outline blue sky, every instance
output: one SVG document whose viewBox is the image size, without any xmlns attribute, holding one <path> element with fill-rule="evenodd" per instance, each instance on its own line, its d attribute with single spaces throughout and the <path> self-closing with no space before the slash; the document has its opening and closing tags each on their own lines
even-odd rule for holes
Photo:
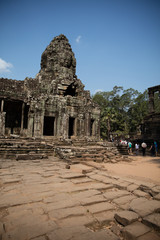
<svg viewBox="0 0 160 240">
<path fill-rule="evenodd" d="M 85 86 L 85 90 L 90 90 L 92 95 L 98 90 L 107 91 L 111 91 L 115 85 L 124 87 L 124 89 L 133 88 L 141 92 L 152 86 L 160 85 L 160 0 L 61 0 L 0 0 L 0 77 L 22 80 L 26 77 L 34 77 L 39 72 L 40 68 L 41 55 L 52 39 L 60 34 L 64 34 L 68 38 L 77 61 L 76 74 Z"/>
</svg>

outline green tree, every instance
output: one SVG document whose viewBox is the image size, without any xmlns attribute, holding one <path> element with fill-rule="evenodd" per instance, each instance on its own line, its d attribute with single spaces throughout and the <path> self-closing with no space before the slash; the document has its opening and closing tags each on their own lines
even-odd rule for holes
<svg viewBox="0 0 160 240">
<path fill-rule="evenodd" d="M 104 138 L 109 139 L 109 135 L 114 132 L 115 134 L 122 135 L 127 135 L 131 132 L 136 132 L 137 128 L 143 120 L 143 119 L 146 115 L 148 112 L 148 95 L 146 90 L 143 94 L 132 88 L 125 90 L 121 87 L 115 86 L 112 91 L 104 92 L 98 92 L 93 96 L 93 100 L 98 103 L 101 109 L 101 136 Z"/>
</svg>

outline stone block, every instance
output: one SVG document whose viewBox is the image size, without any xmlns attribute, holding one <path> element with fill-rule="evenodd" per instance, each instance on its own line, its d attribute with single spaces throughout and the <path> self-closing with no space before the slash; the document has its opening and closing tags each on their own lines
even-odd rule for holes
<svg viewBox="0 0 160 240">
<path fill-rule="evenodd" d="M 155 200 L 160 200 L 160 193 L 156 195 L 154 197 Z"/>
<path fill-rule="evenodd" d="M 134 211 L 140 215 L 142 217 L 146 216 L 154 212 L 160 211 L 160 201 L 154 200 L 150 200 L 143 198 L 139 198 L 132 200 L 132 202 L 130 204 L 130 209 Z"/>
<path fill-rule="evenodd" d="M 137 238 L 137 240 L 160 240 L 160 235 L 157 235 L 157 234 L 153 232 L 148 232 L 150 233 L 145 234 L 142 236 Z"/>
<path fill-rule="evenodd" d="M 124 190 L 119 190 L 117 189 L 113 191 L 109 191 L 103 194 L 104 196 L 107 200 L 112 200 L 120 197 L 129 195 L 130 193 L 128 191 Z"/>
<path fill-rule="evenodd" d="M 111 204 L 106 202 L 101 202 L 103 203 L 99 203 L 87 206 L 87 210 L 92 213 L 92 214 L 106 211 L 113 210 L 116 208 Z"/>
<path fill-rule="evenodd" d="M 139 216 L 137 216 L 139 215 L 131 211 L 122 211 L 117 213 L 116 212 L 115 216 L 114 216 L 117 221 L 118 222 L 123 225 L 126 226 L 132 223 L 133 222 L 137 221 Z"/>
<path fill-rule="evenodd" d="M 88 205 L 94 204 L 97 203 L 104 202 L 107 200 L 101 195 L 96 195 L 91 197 L 85 198 L 84 198 L 81 200 L 80 201 L 81 204 L 85 206 Z"/>
<path fill-rule="evenodd" d="M 94 240 L 98 240 L 96 239 L 103 240 L 119 240 L 119 238 L 113 233 L 109 230 L 107 229 L 103 230 L 102 230 L 94 232 L 90 231 L 91 232 L 85 233 L 83 235 L 83 233 L 79 235 L 74 237 L 74 238 L 71 239 L 73 240 L 90 240 L 88 239 Z"/>
<path fill-rule="evenodd" d="M 136 189 L 138 190 L 136 190 L 133 192 L 136 196 L 141 197 L 149 197 L 151 196 L 147 193 L 143 191 Z"/>
<path fill-rule="evenodd" d="M 152 214 L 144 218 L 143 219 L 143 223 L 149 226 L 150 227 L 152 227 L 157 230 L 160 231 L 160 213 L 155 213 L 153 214 Z"/>
<path fill-rule="evenodd" d="M 123 228 L 122 233 L 123 238 L 126 240 L 135 240 L 139 237 L 151 231 L 151 229 L 143 224 L 139 222 L 135 222 Z"/>
<path fill-rule="evenodd" d="M 140 187 L 138 186 L 140 185 L 132 184 L 128 186 L 127 189 L 128 191 L 132 192 Z"/>
<path fill-rule="evenodd" d="M 131 200 L 135 199 L 136 197 L 132 195 L 129 195 L 125 196 L 118 198 L 112 201 L 115 203 L 119 205 L 125 204 L 131 202 Z"/>
</svg>

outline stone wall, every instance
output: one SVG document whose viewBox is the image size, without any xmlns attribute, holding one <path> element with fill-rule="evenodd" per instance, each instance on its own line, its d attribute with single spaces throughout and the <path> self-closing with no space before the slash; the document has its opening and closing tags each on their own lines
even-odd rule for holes
<svg viewBox="0 0 160 240">
<path fill-rule="evenodd" d="M 84 90 L 84 86 L 80 80 L 76 75 L 76 60 L 73 52 L 67 38 L 63 35 L 54 38 L 44 51 L 41 58 L 41 69 L 35 78 L 27 78 L 23 81 L 19 81 L 8 79 L 0 79 L 0 101 L 1 105 L 0 128 L 0 135 L 18 134 L 25 137 L 48 138 L 62 138 L 66 139 L 71 138 L 82 138 L 86 137 L 94 138 L 98 140 L 100 136 L 100 109 L 92 100 L 90 96 L 90 92 Z M 18 112 L 14 114 L 13 108 Z M 8 127 L 5 126 L 7 122 Z"/>
</svg>

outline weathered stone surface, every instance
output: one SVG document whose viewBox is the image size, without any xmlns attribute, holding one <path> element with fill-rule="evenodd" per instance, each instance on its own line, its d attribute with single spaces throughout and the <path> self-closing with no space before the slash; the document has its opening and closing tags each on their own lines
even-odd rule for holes
<svg viewBox="0 0 160 240">
<path fill-rule="evenodd" d="M 155 229 L 160 231 L 160 213 L 156 213 L 152 214 L 144 218 L 143 217 L 143 222 L 149 226 L 155 228 Z"/>
<path fill-rule="evenodd" d="M 0 78 L 0 136 L 8 136 L 16 138 L 20 136 L 27 137 L 43 138 L 45 136 L 59 139 L 80 138 L 86 138 L 86 137 L 98 140 L 100 136 L 100 128 L 99 124 L 100 118 L 100 111 L 99 107 L 91 98 L 89 91 L 84 90 L 84 86 L 80 80 L 76 75 L 76 60 L 74 54 L 67 38 L 61 34 L 53 39 L 42 54 L 41 61 L 41 69 L 35 78 L 27 78 L 23 81 L 19 81 Z M 25 152 L 27 154 L 34 151 L 34 148 L 25 147 L 23 150 L 20 143 L 14 151 L 10 151 L 11 156 L 15 158 L 15 152 L 18 153 L 17 159 L 24 159 L 28 158 L 35 159 L 35 156 L 19 156 L 20 149 L 22 150 L 20 154 Z M 1 153 L 4 156 L 8 155 L 9 145 L 7 150 L 3 148 Z M 42 147 L 48 152 L 47 144 Z M 63 157 L 63 152 L 59 154 Z M 15 151 L 19 148 L 17 152 Z"/>
<path fill-rule="evenodd" d="M 95 232 L 90 232 L 83 234 L 82 234 L 78 236 L 73 238 L 73 240 L 86 240 L 90 239 L 95 240 L 99 239 L 104 240 L 119 240 L 119 238 L 109 230 L 105 229 L 107 230 L 103 230 Z"/>
<path fill-rule="evenodd" d="M 64 230 L 62 231 L 58 230 L 51 233 L 47 235 L 50 238 L 48 239 L 61 240 L 66 240 L 70 239 L 77 240 L 86 240 L 90 239 L 95 240 L 99 239 L 100 240 L 118 240 L 118 237 L 109 230 L 103 230 L 95 232 L 93 232 L 87 229 L 87 228 L 85 229 L 80 226 L 81 227 L 68 228 L 64 228 Z"/>
<path fill-rule="evenodd" d="M 69 169 L 65 168 L 66 162 L 57 161 L 53 156 L 46 160 L 40 160 L 36 163 L 29 161 L 0 161 L 2 168 L 0 171 L 1 184 L 0 209 L 0 218 L 4 226 L 4 229 L 2 224 L 2 239 L 7 240 L 29 240 L 33 239 L 38 240 L 52 239 L 57 240 L 82 239 L 103 239 L 107 240 L 116 239 L 122 239 L 120 232 L 124 227 L 124 236 L 131 240 L 146 236 L 145 240 L 151 236 L 157 240 L 159 229 L 157 221 L 158 218 L 148 218 L 155 214 L 157 215 L 159 210 L 158 205 L 160 201 L 144 198 L 139 198 L 129 191 L 119 190 L 116 184 L 127 182 L 127 179 L 109 173 L 103 169 L 99 170 L 95 164 L 93 175 L 100 176 L 100 180 L 88 179 L 91 181 L 82 181 L 88 178 L 88 173 L 86 177 L 74 178 L 60 178 L 69 173 L 79 175 L 84 166 L 74 166 Z M 143 223 L 138 222 L 138 231 L 140 235 L 131 234 L 135 227 L 130 232 L 127 227 L 132 225 L 132 221 L 138 220 L 132 215 L 139 215 L 143 210 L 143 205 L 145 213 L 149 211 L 149 215 L 144 216 L 140 215 L 139 221 Z M 122 217 L 122 207 L 129 205 L 133 207 L 132 211 L 128 211 L 133 217 L 126 215 Z M 103 178 L 114 180 L 115 185 L 102 182 Z M 114 216 L 120 216 L 119 223 Z M 147 226 L 151 232 L 145 231 Z M 136 199 L 131 200 L 131 197 L 136 197 Z M 9 181 L 19 179 L 21 181 Z M 114 235 L 110 234 L 113 230 Z M 129 224 L 126 226 L 120 224 Z M 152 236 L 148 234 L 152 232 Z M 131 184 L 134 181 L 130 180 Z M 74 183 L 75 180 L 79 182 Z"/>
<path fill-rule="evenodd" d="M 137 240 L 160 240 L 160 235 L 155 234 L 157 233 L 150 232 L 146 234 L 145 234 L 142 236 L 137 238 Z"/>
<path fill-rule="evenodd" d="M 132 185 L 127 186 L 127 190 L 131 192 L 132 192 L 137 189 L 138 189 L 139 185 L 134 184 L 130 184 Z"/>
<path fill-rule="evenodd" d="M 82 178 L 86 177 L 82 174 L 78 173 L 72 173 L 68 172 L 70 173 L 65 174 L 62 176 L 60 177 L 67 179 L 81 178 L 82 176 Z"/>
<path fill-rule="evenodd" d="M 120 190 L 116 189 L 115 191 L 106 191 L 108 192 L 104 193 L 104 197 L 108 200 L 111 200 L 124 196 L 131 194 L 129 192 L 124 190 Z"/>
<path fill-rule="evenodd" d="M 122 211 L 117 213 L 116 212 L 115 216 L 114 216 L 117 221 L 121 224 L 125 226 L 131 224 L 133 222 L 137 221 L 139 216 L 137 216 L 139 215 L 131 211 Z"/>
<path fill-rule="evenodd" d="M 96 213 L 106 211 L 113 210 L 116 208 L 111 204 L 106 202 L 102 202 L 102 203 L 95 204 L 87 206 L 87 210 L 93 214 Z"/>
<path fill-rule="evenodd" d="M 85 208 L 81 206 L 77 206 L 68 208 L 60 209 L 56 210 L 58 209 L 56 209 L 52 211 L 49 211 L 49 218 L 54 220 L 55 219 L 62 219 L 72 217 L 78 216 L 82 216 L 86 214 L 86 212 L 87 212 Z"/>
<path fill-rule="evenodd" d="M 122 233 L 123 236 L 125 240 L 134 240 L 143 235 L 151 231 L 151 229 L 143 224 L 139 222 L 135 222 L 123 228 Z"/>
<path fill-rule="evenodd" d="M 160 200 L 160 193 L 156 195 L 154 197 L 155 200 Z"/>
<path fill-rule="evenodd" d="M 93 204 L 103 202 L 107 201 L 106 200 L 102 195 L 97 195 L 87 198 L 85 198 L 81 200 L 80 199 L 80 203 L 84 206 Z"/>
<path fill-rule="evenodd" d="M 119 205 L 120 205 L 131 202 L 131 200 L 135 199 L 137 197 L 132 195 L 129 195 L 125 196 L 118 198 L 112 201 L 115 203 Z"/>
<path fill-rule="evenodd" d="M 111 211 L 96 213 L 94 213 L 94 216 L 97 221 L 102 225 L 106 225 L 111 224 L 109 223 L 114 221 L 114 216 L 116 212 L 115 210 L 111 210 Z"/>
<path fill-rule="evenodd" d="M 47 234 L 48 239 L 50 240 L 54 239 L 52 240 L 66 240 L 71 239 L 75 236 L 81 236 L 83 232 L 84 234 L 90 232 L 90 230 L 85 227 L 81 225 L 77 226 L 73 226 L 75 227 L 69 226 L 71 227 L 67 226 L 63 226 L 63 230 L 60 228 L 50 232 L 50 233 Z"/>
<path fill-rule="evenodd" d="M 136 190 L 133 192 L 136 196 L 141 197 L 149 197 L 151 196 L 147 193 L 143 191 L 139 190 Z"/>
<path fill-rule="evenodd" d="M 139 199 L 134 199 L 130 204 L 130 209 L 134 211 L 138 214 L 143 217 L 148 215 L 152 213 L 152 212 L 159 211 L 160 211 L 160 202 L 155 200 L 148 200 L 144 198 L 137 198 Z"/>
</svg>

